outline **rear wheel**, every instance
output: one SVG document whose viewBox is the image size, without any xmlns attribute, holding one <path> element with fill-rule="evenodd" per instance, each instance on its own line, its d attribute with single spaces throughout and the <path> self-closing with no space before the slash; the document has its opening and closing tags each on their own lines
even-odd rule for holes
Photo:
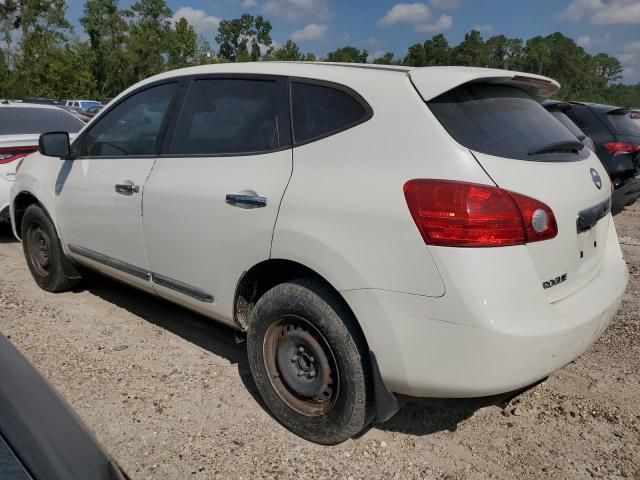
<svg viewBox="0 0 640 480">
<path fill-rule="evenodd" d="M 70 289 L 77 284 L 79 276 L 69 259 L 65 256 L 53 223 L 43 209 L 37 205 L 31 205 L 26 210 L 22 219 L 21 232 L 23 249 L 27 264 L 35 281 L 42 289 L 52 292 L 58 292 Z"/>
<path fill-rule="evenodd" d="M 263 399 L 275 417 L 292 432 L 308 440 L 323 444 L 335 444 L 345 440 L 360 432 L 370 420 L 372 399 L 367 351 L 350 313 L 329 289 L 310 279 L 300 279 L 287 283 L 277 285 L 260 298 L 251 314 L 247 338 L 248 357 L 254 380 Z"/>
</svg>

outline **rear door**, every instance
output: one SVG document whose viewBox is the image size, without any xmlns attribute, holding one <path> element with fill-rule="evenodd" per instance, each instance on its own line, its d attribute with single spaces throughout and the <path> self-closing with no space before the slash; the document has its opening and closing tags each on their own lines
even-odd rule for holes
<svg viewBox="0 0 640 480">
<path fill-rule="evenodd" d="M 581 288 L 596 275 L 602 260 L 608 232 L 611 186 L 605 171 L 595 154 L 578 142 L 571 132 L 541 106 L 537 98 L 512 84 L 501 84 L 494 80 L 489 82 L 478 81 L 465 84 L 429 100 L 427 104 L 438 120 L 458 143 L 469 149 L 498 187 L 532 197 L 547 204 L 553 211 L 558 224 L 558 234 L 554 239 L 527 244 L 528 250 L 550 301 L 558 300 Z"/>
<path fill-rule="evenodd" d="M 232 323 L 235 288 L 243 273 L 256 264 L 269 258 L 273 231 L 280 203 L 292 170 L 292 159 L 287 80 L 279 77 L 263 76 L 211 76 L 192 79 L 179 116 L 168 138 L 163 155 L 158 159 L 145 188 L 143 220 L 146 246 L 155 289 L 158 294 L 225 322 Z"/>
</svg>

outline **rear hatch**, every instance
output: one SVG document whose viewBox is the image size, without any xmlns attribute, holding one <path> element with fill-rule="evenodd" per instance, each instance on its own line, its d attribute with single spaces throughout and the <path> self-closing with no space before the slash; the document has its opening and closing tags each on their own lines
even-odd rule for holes
<svg viewBox="0 0 640 480">
<path fill-rule="evenodd" d="M 467 148 L 498 187 L 534 198 L 548 205 L 554 213 L 558 226 L 558 233 L 555 238 L 526 245 L 549 301 L 553 302 L 572 294 L 593 279 L 600 269 L 608 233 L 611 186 L 605 171 L 595 154 L 578 142 L 575 135 L 541 106 L 540 100 L 554 93 L 560 87 L 557 83 L 542 77 L 503 71 L 482 69 L 462 69 L 469 72 L 466 79 L 462 74 L 452 89 L 434 88 L 427 68 L 411 72 L 412 81 L 435 116 L 453 138 L 461 145 Z"/>
</svg>

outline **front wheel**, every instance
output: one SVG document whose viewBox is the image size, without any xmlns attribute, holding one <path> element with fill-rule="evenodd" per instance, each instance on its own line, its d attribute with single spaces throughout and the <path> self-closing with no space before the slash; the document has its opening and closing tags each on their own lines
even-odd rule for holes
<svg viewBox="0 0 640 480">
<path fill-rule="evenodd" d="M 80 276 L 64 253 L 54 225 L 52 221 L 40 206 L 34 204 L 27 208 L 22 219 L 21 231 L 23 250 L 29 269 L 36 283 L 43 289 L 50 292 L 58 292 L 70 289 L 76 285 Z"/>
<path fill-rule="evenodd" d="M 327 445 L 339 443 L 361 432 L 371 419 L 372 399 L 367 349 L 359 331 L 355 328 L 352 316 L 336 295 L 327 288 L 311 279 L 299 279 L 273 287 L 259 299 L 251 314 L 247 336 L 247 345 L 250 367 L 257 387 L 268 408 L 281 423 L 294 433 L 310 441 Z"/>
</svg>

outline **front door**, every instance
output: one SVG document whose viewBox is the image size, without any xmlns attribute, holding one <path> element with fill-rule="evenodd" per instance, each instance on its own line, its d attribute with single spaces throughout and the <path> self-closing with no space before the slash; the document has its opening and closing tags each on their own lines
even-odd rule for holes
<svg viewBox="0 0 640 480">
<path fill-rule="evenodd" d="M 278 77 L 214 77 L 194 79 L 189 86 L 180 115 L 166 145 L 166 152 L 158 159 L 145 189 L 143 225 L 154 287 L 159 294 L 222 321 L 232 323 L 234 290 L 244 271 L 269 258 L 272 236 L 279 206 L 292 170 L 288 100 L 286 80 Z"/>
<path fill-rule="evenodd" d="M 170 110 L 177 87 L 177 83 L 167 83 L 140 90 L 121 101 L 74 141 L 72 148 L 73 160 L 67 160 L 63 163 L 56 184 L 56 209 L 62 239 L 70 256 L 82 263 L 87 263 L 107 273 L 148 289 L 150 285 L 142 229 L 142 202 L 144 185 L 153 167 L 166 114 Z"/>
</svg>

